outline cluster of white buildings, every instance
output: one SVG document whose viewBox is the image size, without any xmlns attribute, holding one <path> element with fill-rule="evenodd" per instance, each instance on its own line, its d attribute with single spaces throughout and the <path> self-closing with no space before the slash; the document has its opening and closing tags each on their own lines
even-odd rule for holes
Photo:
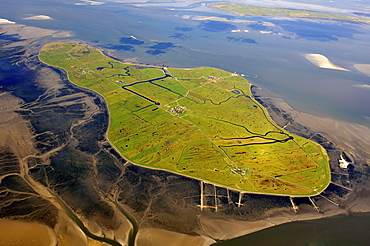
<svg viewBox="0 0 370 246">
<path fill-rule="evenodd" d="M 181 114 L 185 111 L 185 107 L 179 106 L 175 106 L 177 107 L 171 108 L 171 112 L 176 115 L 180 115 Z"/>
</svg>

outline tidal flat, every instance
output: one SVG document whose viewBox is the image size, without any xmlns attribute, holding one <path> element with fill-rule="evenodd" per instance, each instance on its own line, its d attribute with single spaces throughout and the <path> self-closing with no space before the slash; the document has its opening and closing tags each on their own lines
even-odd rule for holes
<svg viewBox="0 0 370 246">
<path fill-rule="evenodd" d="M 2 202 L 1 218 L 37 222 L 52 228 L 60 245 L 69 245 L 77 236 L 82 246 L 90 241 L 57 204 L 42 198 L 43 193 L 29 185 L 29 181 L 21 172 L 21 160 L 25 161 L 22 167 L 35 182 L 55 197 L 61 198 L 89 230 L 98 236 L 106 235 L 117 240 L 121 244 L 128 239 L 128 234 L 131 228 L 127 219 L 111 201 L 115 201 L 140 223 L 138 237 L 146 245 L 152 227 L 155 232 L 163 230 L 159 235 L 158 243 L 169 233 L 175 232 L 182 234 L 183 241 L 199 240 L 199 245 L 210 244 L 216 240 L 225 240 L 248 232 L 240 226 L 249 223 L 255 230 L 260 223 L 260 229 L 292 221 L 319 218 L 340 214 L 369 211 L 368 167 L 369 153 L 366 128 L 349 123 L 339 122 L 335 120 L 309 117 L 297 123 L 300 114 L 280 100 L 273 100 L 267 95 L 258 95 L 263 91 L 253 90 L 254 96 L 260 100 L 279 125 L 321 143 L 330 152 L 331 166 L 336 174 L 332 176 L 332 183 L 323 194 L 325 198 L 318 196 L 312 198 L 323 213 L 316 212 L 309 200 L 304 198 L 294 200 L 299 209 L 296 214 L 292 209 L 289 199 L 284 197 L 244 194 L 242 198 L 243 206 L 237 207 L 239 193 L 231 191 L 228 196 L 227 190 L 207 184 L 203 188 L 208 206 L 215 206 L 215 196 L 218 209 L 206 209 L 200 212 L 200 190 L 198 181 L 163 171 L 147 169 L 128 163 L 114 150 L 105 137 L 108 124 L 107 107 L 100 96 L 71 84 L 64 72 L 41 64 L 37 59 L 40 43 L 25 37 L 22 41 L 1 42 L 1 73 L 1 90 L 3 99 L 1 132 L 12 132 L 2 135 L 1 160 L 2 180 L 1 184 Z M 339 169 L 337 159 L 343 150 L 353 157 L 353 166 L 348 171 Z M 19 29 L 7 30 L 9 35 L 22 33 Z M 340 207 L 333 204 L 324 198 L 336 201 Z M 222 221 L 227 221 L 228 227 L 222 227 Z M 17 124 L 6 120 L 13 118 Z M 210 223 L 217 226 L 209 228 Z M 55 32 L 48 33 L 51 37 Z"/>
<path fill-rule="evenodd" d="M 18 221 L 14 220 L 0 219 L 0 228 L 1 246 L 20 246 L 24 245 L 31 246 L 52 246 L 56 245 L 56 237 L 54 231 L 49 227 L 41 224 L 28 222 Z"/>
</svg>

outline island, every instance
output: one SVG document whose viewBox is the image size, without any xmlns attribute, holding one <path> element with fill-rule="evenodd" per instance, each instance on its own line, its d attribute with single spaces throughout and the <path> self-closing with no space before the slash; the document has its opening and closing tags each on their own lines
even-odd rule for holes
<svg viewBox="0 0 370 246">
<path fill-rule="evenodd" d="M 132 163 L 150 168 L 164 170 L 196 179 L 222 187 L 248 193 L 268 194 L 294 197 L 318 195 L 330 184 L 330 170 L 328 156 L 324 148 L 315 142 L 287 132 L 272 121 L 265 108 L 254 99 L 250 89 L 252 85 L 239 75 L 215 68 L 204 67 L 185 69 L 123 63 L 107 56 L 93 48 L 75 43 L 48 43 L 41 50 L 39 59 L 46 64 L 61 68 L 67 72 L 69 80 L 76 85 L 89 89 L 102 95 L 106 101 L 110 116 L 110 122 L 107 134 L 109 141 L 121 155 Z"/>
<path fill-rule="evenodd" d="M 341 15 L 325 13 L 313 11 L 305 10 L 294 9 L 282 8 L 275 8 L 263 7 L 245 4 L 239 3 L 213 3 L 208 5 L 209 6 L 230 11 L 239 15 L 264 16 L 287 16 L 295 18 L 308 18 L 329 19 L 340 20 L 360 22 L 370 24 L 370 19 L 366 18 L 362 18 L 355 16 Z"/>
</svg>

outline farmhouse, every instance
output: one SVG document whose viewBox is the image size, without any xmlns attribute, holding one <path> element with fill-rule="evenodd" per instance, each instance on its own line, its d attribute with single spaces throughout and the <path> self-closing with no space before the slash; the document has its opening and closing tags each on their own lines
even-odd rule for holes
<svg viewBox="0 0 370 246">
<path fill-rule="evenodd" d="M 344 169 L 348 168 L 348 166 L 350 163 L 344 159 L 343 155 L 341 153 L 341 159 L 339 161 L 339 166 Z"/>
</svg>

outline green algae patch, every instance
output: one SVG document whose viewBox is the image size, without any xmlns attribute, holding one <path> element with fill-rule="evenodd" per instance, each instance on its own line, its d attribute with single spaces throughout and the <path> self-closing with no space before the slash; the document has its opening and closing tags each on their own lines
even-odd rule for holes
<svg viewBox="0 0 370 246">
<path fill-rule="evenodd" d="M 318 144 L 290 133 L 279 127 L 271 120 L 266 111 L 252 96 L 249 83 L 243 78 L 235 74 L 215 68 L 203 67 L 191 69 L 183 69 L 136 65 L 119 62 L 90 47 L 72 43 L 49 43 L 42 48 L 39 57 L 44 63 L 64 69 L 68 74 L 69 80 L 75 84 L 92 90 L 102 95 L 107 103 L 110 115 L 110 124 L 107 135 L 109 140 L 126 159 L 138 165 L 165 170 L 244 192 L 293 196 L 307 196 L 319 194 L 327 187 L 330 181 L 330 173 L 328 156 L 325 150 Z"/>
</svg>

